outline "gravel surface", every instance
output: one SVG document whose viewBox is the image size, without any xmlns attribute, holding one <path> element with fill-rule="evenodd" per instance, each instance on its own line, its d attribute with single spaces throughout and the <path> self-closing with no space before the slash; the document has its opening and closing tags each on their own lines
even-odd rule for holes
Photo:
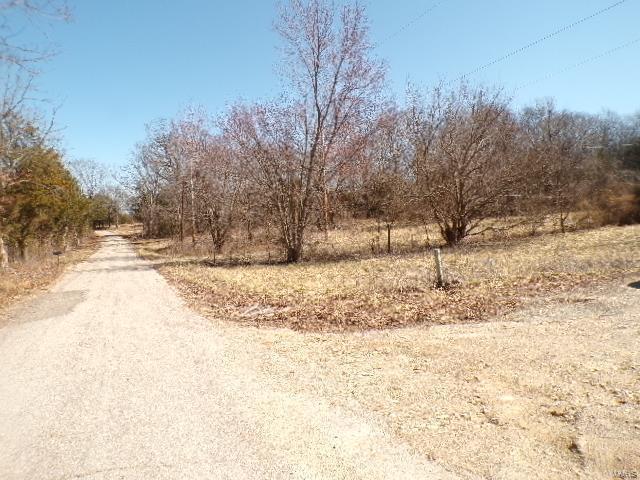
<svg viewBox="0 0 640 480">
<path fill-rule="evenodd" d="M 316 478 L 339 479 L 445 479 L 456 478 L 388 430 L 381 418 L 355 406 L 347 407 L 296 382 L 299 365 L 283 362 L 284 356 L 238 327 L 216 325 L 190 311 L 148 262 L 137 258 L 129 244 L 120 237 L 106 235 L 100 251 L 65 275 L 49 292 L 3 313 L 0 322 L 0 471 L 1 479 L 239 479 Z"/>
</svg>

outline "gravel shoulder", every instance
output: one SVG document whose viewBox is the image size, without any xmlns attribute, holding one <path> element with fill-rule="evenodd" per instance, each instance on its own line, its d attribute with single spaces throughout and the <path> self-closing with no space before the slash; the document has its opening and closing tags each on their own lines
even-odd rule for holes
<svg viewBox="0 0 640 480">
<path fill-rule="evenodd" d="M 4 479 L 64 479 L 79 478 L 112 479 L 275 478 L 451 479 L 460 477 L 436 464 L 388 429 L 384 421 L 364 408 L 338 404 L 333 398 L 316 394 L 302 374 L 305 367 L 258 337 L 263 332 L 206 320 L 189 310 L 149 263 L 137 257 L 128 243 L 120 237 L 106 235 L 101 250 L 63 276 L 47 294 L 22 303 L 2 313 L 0 336 L 0 468 Z M 286 340 L 289 332 L 270 331 L 267 336 L 275 341 Z M 316 381 L 324 381 L 320 370 Z"/>
</svg>

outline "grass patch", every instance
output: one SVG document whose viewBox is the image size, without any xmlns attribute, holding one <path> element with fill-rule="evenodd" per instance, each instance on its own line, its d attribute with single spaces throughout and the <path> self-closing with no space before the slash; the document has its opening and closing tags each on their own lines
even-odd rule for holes
<svg viewBox="0 0 640 480">
<path fill-rule="evenodd" d="M 606 228 L 501 241 L 496 239 L 443 250 L 447 277 L 454 281 L 454 286 L 446 290 L 434 289 L 435 277 L 431 253 L 423 246 L 422 251 L 380 256 L 349 256 L 339 252 L 334 258 L 292 265 L 242 264 L 226 262 L 213 266 L 210 258 L 194 255 L 180 255 L 171 241 L 147 241 L 138 243 L 140 254 L 156 261 L 161 272 L 189 298 L 215 316 L 261 325 L 274 325 L 309 331 L 335 331 L 397 327 L 416 323 L 439 324 L 482 321 L 493 315 L 511 310 L 527 299 L 543 294 L 556 293 L 635 273 L 640 270 L 639 226 Z M 349 232 L 331 233 L 328 243 L 339 244 Z"/>
</svg>

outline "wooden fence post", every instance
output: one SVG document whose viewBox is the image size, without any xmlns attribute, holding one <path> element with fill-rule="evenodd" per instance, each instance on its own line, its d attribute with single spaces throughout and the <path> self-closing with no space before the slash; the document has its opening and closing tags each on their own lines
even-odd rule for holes
<svg viewBox="0 0 640 480">
<path fill-rule="evenodd" d="M 446 285 L 444 275 L 442 262 L 441 251 L 438 247 L 434 251 L 434 255 L 436 274 L 436 285 L 439 289 Z"/>
</svg>

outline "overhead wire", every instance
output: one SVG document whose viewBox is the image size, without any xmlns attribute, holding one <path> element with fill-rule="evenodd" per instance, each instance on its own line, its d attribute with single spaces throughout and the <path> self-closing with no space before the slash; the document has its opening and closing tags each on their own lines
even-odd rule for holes
<svg viewBox="0 0 640 480">
<path fill-rule="evenodd" d="M 450 83 L 462 80 L 469 76 L 479 72 L 519 54 L 544 42 L 574 28 L 611 10 L 627 2 L 629 0 L 619 0 L 611 4 L 577 20 L 561 27 L 537 39 L 509 52 L 458 77 Z M 553 77 L 595 61 L 613 54 L 619 51 L 640 43 L 640 36 L 630 41 L 617 46 L 592 57 L 589 57 L 532 81 L 519 85 L 515 90 L 517 91 L 528 86 L 539 83 Z M 433 4 L 375 45 L 378 46 L 398 36 L 446 2 L 446 0 L 440 0 Z M 374 2 L 367 2 L 368 5 Z"/>
<path fill-rule="evenodd" d="M 591 14 L 581 18 L 541 37 L 533 41 L 513 50 L 478 67 L 456 78 L 451 82 L 457 82 L 463 80 L 468 77 L 493 66 L 519 54 L 552 38 L 557 36 L 607 12 L 627 2 L 629 0 L 619 0 Z"/>
<path fill-rule="evenodd" d="M 446 0 L 441 0 L 436 2 L 406 23 L 399 28 L 395 31 L 384 38 L 378 43 L 375 45 L 379 46 L 398 36 L 406 30 L 416 24 L 430 13 L 446 2 Z"/>
<path fill-rule="evenodd" d="M 576 63 L 567 66 L 561 69 L 529 82 L 521 84 L 514 89 L 517 91 L 527 87 L 549 79 L 558 75 L 581 67 L 585 65 L 618 52 L 619 51 L 640 43 L 640 37 L 637 38 L 612 48 L 594 56 L 586 58 Z"/>
</svg>

